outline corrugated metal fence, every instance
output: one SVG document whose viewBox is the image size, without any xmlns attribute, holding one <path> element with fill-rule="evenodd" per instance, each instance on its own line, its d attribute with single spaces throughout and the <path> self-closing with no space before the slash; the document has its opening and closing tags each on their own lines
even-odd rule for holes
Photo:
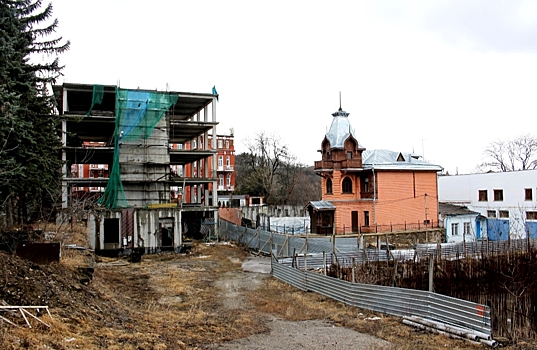
<svg viewBox="0 0 537 350">
<path fill-rule="evenodd" d="M 274 257 L 272 267 L 272 275 L 277 278 L 302 290 L 315 292 L 356 307 L 398 316 L 417 316 L 448 324 L 466 328 L 485 334 L 488 340 L 491 336 L 491 319 L 490 308 L 487 306 L 430 292 L 424 291 L 374 285 L 352 283 L 309 271 L 305 271 L 280 263 Z"/>
<path fill-rule="evenodd" d="M 405 289 L 392 287 L 354 283 L 326 276 L 319 273 L 300 269 L 306 266 L 310 269 L 330 265 L 333 259 L 353 258 L 363 260 L 385 260 L 389 258 L 389 251 L 367 250 L 357 255 L 358 251 L 336 253 L 337 248 L 329 239 L 308 239 L 277 234 L 238 226 L 222 221 L 220 227 L 220 237 L 246 245 L 250 248 L 270 254 L 273 258 L 272 269 L 272 275 L 277 278 L 302 290 L 315 292 L 356 307 L 398 316 L 417 316 L 448 324 L 466 328 L 483 334 L 489 340 L 491 336 L 491 312 L 488 306 L 425 291 Z M 302 254 L 297 258 L 289 258 L 296 254 Z M 277 258 L 277 256 L 286 256 L 287 258 Z M 432 253 L 431 249 L 427 249 L 428 253 Z"/>
</svg>

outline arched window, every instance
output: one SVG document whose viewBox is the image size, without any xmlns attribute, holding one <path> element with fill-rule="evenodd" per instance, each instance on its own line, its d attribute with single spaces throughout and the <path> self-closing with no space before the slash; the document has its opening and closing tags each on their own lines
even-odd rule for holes
<svg viewBox="0 0 537 350">
<path fill-rule="evenodd" d="M 342 183 L 342 192 L 345 193 L 352 193 L 352 181 L 349 177 L 345 177 Z"/>
<path fill-rule="evenodd" d="M 326 193 L 328 194 L 332 194 L 332 181 L 329 177 L 326 181 Z"/>
</svg>

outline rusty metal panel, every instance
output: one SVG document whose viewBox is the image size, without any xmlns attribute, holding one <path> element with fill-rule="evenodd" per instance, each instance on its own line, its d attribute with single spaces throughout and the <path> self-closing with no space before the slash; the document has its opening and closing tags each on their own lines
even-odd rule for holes
<svg viewBox="0 0 537 350">
<path fill-rule="evenodd" d="M 123 246 L 133 246 L 134 228 L 134 208 L 128 208 L 126 209 L 122 209 L 121 214 L 121 230 L 122 234 Z"/>
</svg>

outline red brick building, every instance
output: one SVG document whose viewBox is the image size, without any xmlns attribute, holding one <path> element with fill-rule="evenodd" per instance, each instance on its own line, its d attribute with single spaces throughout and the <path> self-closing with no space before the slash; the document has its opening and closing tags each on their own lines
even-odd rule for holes
<svg viewBox="0 0 537 350">
<path fill-rule="evenodd" d="M 234 135 L 217 135 L 216 140 L 216 152 L 214 156 L 210 156 L 207 162 L 203 161 L 196 161 L 182 166 L 178 165 L 171 167 L 172 174 L 181 178 L 189 179 L 196 178 L 204 178 L 208 174 L 212 174 L 213 166 L 213 157 L 216 157 L 216 168 L 217 190 L 218 196 L 229 194 L 234 191 L 235 183 L 235 174 L 234 170 L 235 162 Z M 183 203 L 195 203 L 202 202 L 202 196 L 204 196 L 205 190 L 202 186 L 206 186 L 210 193 L 212 193 L 212 179 L 208 179 L 206 184 L 190 186 L 185 186 L 185 190 L 180 187 L 175 188 L 173 197 L 177 200 L 181 199 Z M 204 146 L 204 137 L 202 136 L 183 144 L 176 144 L 172 145 L 173 148 L 189 150 L 195 150 Z M 212 135 L 208 135 L 207 146 L 209 150 L 212 150 Z"/>
<path fill-rule="evenodd" d="M 315 161 L 315 170 L 322 178 L 322 201 L 310 202 L 307 208 L 310 213 L 312 232 L 321 234 L 342 233 L 379 232 L 398 230 L 407 230 L 438 226 L 437 172 L 442 170 L 441 167 L 421 160 L 419 155 L 383 150 L 367 151 L 359 142 L 350 124 L 347 113 L 340 108 L 333 116 L 331 127 L 321 144 L 322 161 Z"/>
</svg>

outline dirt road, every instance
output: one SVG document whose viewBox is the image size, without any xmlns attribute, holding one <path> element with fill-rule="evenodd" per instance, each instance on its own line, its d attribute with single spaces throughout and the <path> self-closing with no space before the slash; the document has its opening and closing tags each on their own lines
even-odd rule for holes
<svg viewBox="0 0 537 350">
<path fill-rule="evenodd" d="M 269 331 L 229 342 L 205 346 L 206 349 L 226 349 L 249 350 L 253 349 L 266 350 L 308 349 L 312 350 L 331 349 L 387 349 L 391 347 L 390 343 L 370 335 L 357 332 L 344 327 L 338 327 L 331 323 L 323 320 L 311 320 L 290 322 L 279 319 L 273 316 L 267 315 L 267 324 Z M 222 302 L 225 307 L 241 312 L 241 309 L 250 309 L 254 307 L 245 300 L 244 291 L 256 290 L 263 284 L 263 280 L 270 275 L 270 258 L 246 257 L 242 264 L 242 270 L 226 274 L 215 284 L 219 288 Z"/>
<path fill-rule="evenodd" d="M 304 292 L 279 281 L 268 274 L 268 261 L 252 257 L 248 252 L 232 244 L 223 243 L 209 245 L 200 243 L 195 244 L 190 254 L 165 253 L 143 256 L 141 263 L 131 263 L 124 259 L 97 258 L 87 252 L 65 251 L 59 264 L 40 266 L 0 251 L 0 302 L 12 305 L 49 305 L 52 314 L 51 329 L 47 328 L 30 319 L 32 329 L 25 327 L 24 320 L 17 314 L 2 314 L 22 326 L 17 328 L 0 321 L 0 349 L 7 349 L 294 349 L 446 349 L 476 349 L 468 343 L 416 330 L 403 325 L 398 318 L 389 317 L 348 306 L 317 294 Z M 95 273 L 89 277 L 86 267 L 94 261 Z"/>
</svg>

